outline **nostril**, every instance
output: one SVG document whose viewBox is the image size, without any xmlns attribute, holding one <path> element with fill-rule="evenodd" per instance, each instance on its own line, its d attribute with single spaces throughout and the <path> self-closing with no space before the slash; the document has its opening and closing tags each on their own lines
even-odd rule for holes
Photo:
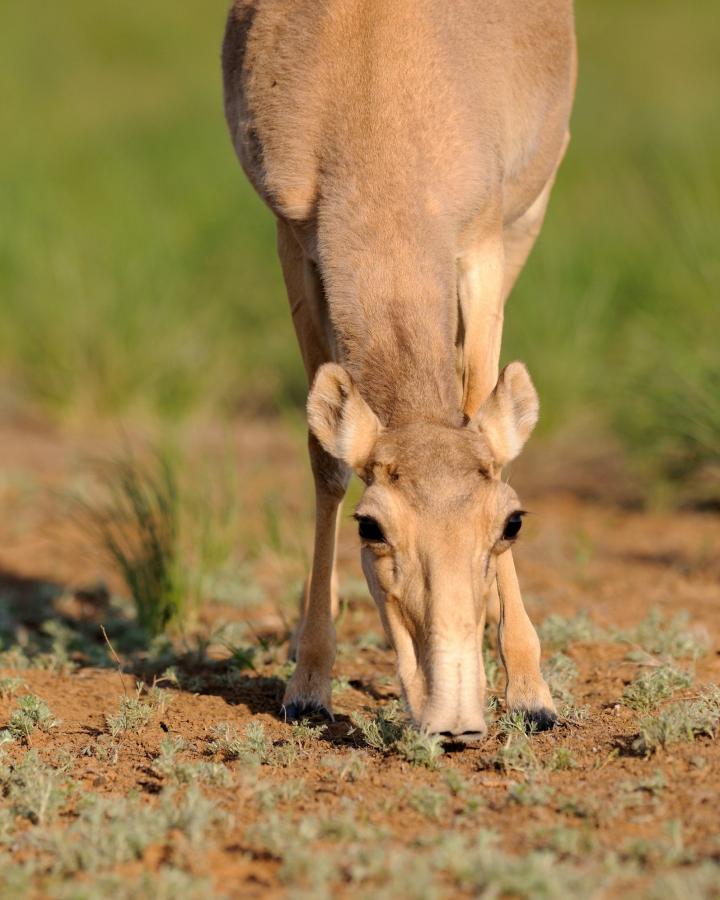
<svg viewBox="0 0 720 900">
<path fill-rule="evenodd" d="M 468 744 L 478 743 L 484 740 L 486 736 L 484 732 L 476 731 L 466 731 L 460 732 L 442 731 L 438 733 L 442 738 L 449 742 Z"/>
</svg>

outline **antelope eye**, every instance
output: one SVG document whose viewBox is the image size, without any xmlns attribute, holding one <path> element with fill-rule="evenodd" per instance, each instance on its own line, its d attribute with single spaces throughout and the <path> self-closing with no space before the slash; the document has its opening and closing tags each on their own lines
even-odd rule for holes
<svg viewBox="0 0 720 900">
<path fill-rule="evenodd" d="M 522 521 L 523 511 L 518 511 L 511 514 L 506 521 L 503 533 L 503 539 L 507 541 L 514 540 L 520 532 L 522 525 Z"/>
<path fill-rule="evenodd" d="M 378 543 L 385 543 L 385 537 L 379 524 L 374 518 L 367 516 L 357 516 L 358 528 L 359 536 L 361 540 Z"/>
</svg>

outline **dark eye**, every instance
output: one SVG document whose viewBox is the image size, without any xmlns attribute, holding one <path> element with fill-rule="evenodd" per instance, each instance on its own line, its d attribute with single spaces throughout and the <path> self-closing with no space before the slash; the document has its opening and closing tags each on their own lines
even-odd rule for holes
<svg viewBox="0 0 720 900">
<path fill-rule="evenodd" d="M 381 528 L 377 521 L 371 517 L 367 516 L 357 516 L 359 536 L 362 540 L 372 542 L 381 543 L 385 543 L 385 537 Z"/>
<path fill-rule="evenodd" d="M 524 513 L 521 511 L 516 511 L 509 516 L 505 524 L 503 534 L 503 539 L 507 541 L 514 540 L 520 532 L 522 525 L 522 518 Z"/>
</svg>

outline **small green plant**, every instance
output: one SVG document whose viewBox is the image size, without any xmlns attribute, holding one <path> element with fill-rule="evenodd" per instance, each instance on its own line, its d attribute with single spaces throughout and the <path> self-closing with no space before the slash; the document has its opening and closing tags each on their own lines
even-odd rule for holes
<svg viewBox="0 0 720 900">
<path fill-rule="evenodd" d="M 219 754 L 226 760 L 239 760 L 246 764 L 255 765 L 260 765 L 268 758 L 271 746 L 265 735 L 263 724 L 252 722 L 245 727 L 245 735 L 241 737 L 236 727 L 230 723 L 225 722 L 217 725 L 212 729 L 209 747 L 210 753 Z"/>
<path fill-rule="evenodd" d="M 564 747 L 559 747 L 554 750 L 549 763 L 549 768 L 553 771 L 564 771 L 577 768 L 578 764 L 571 749 Z"/>
<path fill-rule="evenodd" d="M 411 726 L 407 726 L 403 729 L 400 739 L 393 744 L 395 751 L 413 765 L 433 769 L 437 768 L 440 758 L 444 752 L 442 738 L 438 735 L 434 735 L 421 732 Z"/>
<path fill-rule="evenodd" d="M 574 706 L 573 704 L 565 703 L 560 706 L 558 712 L 560 720 L 573 725 L 580 726 L 590 718 L 590 706 L 586 704 L 579 706 Z"/>
<path fill-rule="evenodd" d="M 521 711 L 504 712 L 498 719 L 497 723 L 500 734 L 507 735 L 519 734 L 522 735 L 530 735 L 535 733 L 536 727 L 534 723 Z"/>
<path fill-rule="evenodd" d="M 426 818 L 436 821 L 440 819 L 447 805 L 448 799 L 447 795 L 434 790 L 427 786 L 423 786 L 411 792 L 408 797 L 410 806 Z"/>
<path fill-rule="evenodd" d="M 76 499 L 76 506 L 82 524 L 88 528 L 91 537 L 127 586 L 135 608 L 138 623 L 145 634 L 155 638 L 169 629 L 185 627 L 195 615 L 201 599 L 208 591 L 213 595 L 216 584 L 213 578 L 227 564 L 233 546 L 236 517 L 232 474 L 226 466 L 221 487 L 217 475 L 189 487 L 181 487 L 178 462 L 171 454 L 156 452 L 141 459 L 128 450 L 124 456 L 96 465 L 95 472 L 99 495 L 92 499 Z M 252 662 L 241 650 L 236 664 Z"/>
<path fill-rule="evenodd" d="M 468 790 L 469 786 L 467 781 L 462 774 L 456 769 L 452 767 L 446 767 L 443 771 L 443 780 L 453 796 L 462 796 Z"/>
<path fill-rule="evenodd" d="M 247 646 L 227 645 L 230 655 L 230 659 L 233 667 L 239 671 L 252 670 L 255 668 L 255 660 L 257 653 L 257 648 L 253 646 Z"/>
<path fill-rule="evenodd" d="M 153 762 L 151 768 L 155 774 L 176 784 L 204 783 L 217 787 L 228 787 L 232 782 L 232 776 L 229 770 L 222 763 L 210 762 L 193 763 L 177 759 L 177 754 L 187 748 L 186 742 L 181 738 L 169 738 L 162 741 L 160 745 L 160 754 Z"/>
<path fill-rule="evenodd" d="M 684 865 L 696 861 L 695 856 L 685 845 L 682 823 L 678 820 L 672 820 L 665 823 L 665 830 L 667 837 L 657 837 L 651 841 L 640 839 L 627 841 L 620 849 L 620 856 L 624 859 L 636 862 L 643 866 L 661 861 L 667 865 Z"/>
<path fill-rule="evenodd" d="M 227 723 L 220 723 L 213 728 L 209 745 L 210 752 L 219 754 L 226 760 L 239 760 L 243 765 L 254 767 L 262 765 L 285 767 L 296 761 L 298 756 L 306 754 L 319 735 L 324 730 L 324 726 L 313 726 L 304 722 L 295 724 L 292 729 L 290 740 L 275 745 L 266 736 L 263 724 L 259 722 L 250 722 L 245 728 L 242 737 L 234 725 Z"/>
<path fill-rule="evenodd" d="M 110 736 L 115 738 L 124 733 L 137 732 L 148 724 L 156 713 L 163 710 L 166 702 L 165 693 L 154 685 L 144 698 L 145 688 L 142 683 L 137 683 L 135 695 L 125 695 L 120 698 L 118 712 L 112 715 L 105 715 L 106 725 Z"/>
<path fill-rule="evenodd" d="M 77 665 L 70 659 L 71 647 L 76 643 L 78 638 L 75 631 L 63 623 L 57 620 L 49 620 L 42 623 L 40 630 L 49 642 L 49 648 L 44 652 L 39 653 L 33 658 L 32 663 L 34 667 L 60 672 L 71 672 Z"/>
<path fill-rule="evenodd" d="M 604 636 L 603 630 L 592 621 L 587 612 L 583 611 L 572 617 L 565 617 L 558 614 L 552 614 L 545 619 L 538 630 L 541 641 L 544 647 L 558 651 L 564 651 L 571 643 L 579 641 L 590 641 L 601 640 Z"/>
<path fill-rule="evenodd" d="M 326 725 L 313 725 L 307 721 L 294 722 L 291 728 L 291 742 L 301 751 L 306 751 L 311 748 L 326 730 Z"/>
<path fill-rule="evenodd" d="M 696 659 L 706 653 L 708 644 L 707 635 L 700 630 L 688 628 L 689 616 L 685 611 L 677 612 L 670 621 L 664 620 L 659 609 L 653 609 L 646 618 L 633 628 L 617 632 L 616 639 L 641 648 L 646 652 L 665 658 L 677 659 L 682 658 Z"/>
<path fill-rule="evenodd" d="M 396 701 L 374 711 L 372 719 L 357 712 L 351 713 L 351 720 L 356 731 L 360 732 L 365 743 L 374 749 L 386 751 L 392 747 L 402 734 L 402 711 L 400 705 Z"/>
<path fill-rule="evenodd" d="M 168 788 L 162 792 L 158 803 L 152 806 L 136 796 L 113 798 L 91 796 L 79 807 L 77 818 L 65 829 L 48 832 L 37 837 L 38 847 L 52 859 L 52 869 L 57 874 L 74 875 L 78 872 L 98 872 L 141 857 L 148 845 L 169 841 L 172 832 L 182 833 L 192 848 L 208 847 L 209 833 L 214 826 L 227 822 L 227 816 L 215 802 L 205 797 L 194 784 L 185 791 Z"/>
<path fill-rule="evenodd" d="M 623 694 L 623 702 L 631 708 L 643 712 L 648 712 L 658 706 L 660 702 L 670 697 L 677 689 L 690 686 L 693 681 L 693 676 L 688 672 L 667 665 L 663 665 L 644 672 L 627 686 Z"/>
<path fill-rule="evenodd" d="M 24 648 L 16 644 L 0 651 L 0 668 L 21 671 L 32 668 L 32 662 Z"/>
<path fill-rule="evenodd" d="M 73 884 L 70 878 L 63 885 L 51 882 L 53 887 L 52 896 L 53 900 L 93 900 L 100 897 L 116 900 L 137 900 L 137 898 L 152 898 L 152 900 L 205 900 L 214 894 L 213 882 L 207 877 L 198 876 L 171 865 L 162 864 L 158 869 L 134 876 L 100 873 L 89 876 L 83 887 Z"/>
<path fill-rule="evenodd" d="M 260 809 L 266 812 L 275 808 L 278 803 L 293 803 L 305 796 L 308 792 L 307 784 L 304 779 L 287 779 L 278 784 L 270 784 L 266 782 L 259 782 L 254 791 L 254 797 Z"/>
<path fill-rule="evenodd" d="M 54 819 L 65 804 L 74 787 L 73 783 L 68 779 L 66 771 L 60 768 L 53 768 L 42 762 L 35 751 L 31 750 L 25 754 L 21 762 L 13 767 L 0 767 L 0 787 L 10 803 L 12 812 L 37 824 L 44 824 Z"/>
<path fill-rule="evenodd" d="M 592 834 L 587 827 L 576 827 L 558 826 L 552 828 L 539 830 L 535 835 L 536 846 L 540 849 L 552 851 L 562 858 L 582 858 L 595 849 L 595 841 Z"/>
<path fill-rule="evenodd" d="M 0 697 L 7 698 L 14 696 L 25 684 L 22 678 L 9 676 L 0 677 Z"/>
<path fill-rule="evenodd" d="M 151 635 L 161 634 L 170 624 L 180 622 L 186 614 L 187 585 L 183 569 L 179 542 L 180 520 L 180 493 L 175 469 L 168 456 L 157 455 L 150 463 L 143 464 L 131 454 L 98 467 L 98 479 L 106 495 L 105 501 L 94 503 L 82 501 L 80 507 L 83 517 L 90 525 L 103 551 L 126 583 L 134 602 L 139 625 Z"/>
<path fill-rule="evenodd" d="M 421 732 L 411 726 L 403 723 L 402 707 L 396 702 L 377 709 L 371 719 L 355 711 L 351 715 L 351 720 L 356 730 L 360 732 L 366 744 L 375 749 L 385 752 L 396 752 L 412 764 L 429 768 L 436 768 L 443 751 L 442 739 L 438 736 Z"/>
<path fill-rule="evenodd" d="M 13 738 L 26 741 L 35 729 L 43 731 L 49 731 L 57 726 L 58 722 L 53 716 L 46 702 L 31 693 L 19 698 L 16 710 L 12 712 L 6 730 Z"/>
<path fill-rule="evenodd" d="M 332 772 L 334 772 L 340 781 L 355 782 L 360 780 L 365 776 L 367 769 L 365 761 L 361 753 L 353 751 L 347 756 L 324 756 L 322 760 L 322 765 L 326 767 Z"/>
<path fill-rule="evenodd" d="M 543 674 L 554 698 L 563 703 L 568 704 L 573 702 L 572 685 L 577 677 L 577 668 L 573 660 L 562 652 L 558 651 L 548 659 L 543 668 Z"/>
<path fill-rule="evenodd" d="M 184 834 L 192 847 L 197 848 L 207 844 L 208 834 L 212 826 L 229 823 L 229 817 L 217 804 L 214 800 L 204 795 L 197 785 L 191 785 L 188 789 L 182 793 L 173 788 L 167 788 L 161 795 L 159 809 L 161 821 L 165 831 L 178 830 Z"/>
<path fill-rule="evenodd" d="M 349 677 L 340 675 L 332 679 L 332 691 L 333 697 L 338 696 L 351 688 Z"/>
<path fill-rule="evenodd" d="M 531 782 L 520 782 L 509 785 L 507 793 L 508 800 L 522 806 L 544 806 L 548 804 L 552 798 L 554 791 L 550 786 Z"/>
<path fill-rule="evenodd" d="M 491 761 L 496 768 L 506 772 L 513 772 L 532 773 L 541 767 L 527 734 L 517 731 L 508 734 L 504 744 L 493 757 Z"/>
<path fill-rule="evenodd" d="M 596 799 L 591 796 L 580 797 L 573 795 L 562 795 L 557 797 L 554 804 L 558 812 L 581 819 L 594 820 L 598 817 L 600 811 Z"/>
<path fill-rule="evenodd" d="M 644 755 L 648 755 L 671 744 L 683 741 L 690 742 L 703 735 L 713 738 L 717 735 L 720 724 L 720 690 L 716 687 L 706 690 L 697 700 L 679 701 L 668 706 L 653 716 L 647 716 L 641 720 L 639 733 L 633 744 L 633 749 Z"/>
<path fill-rule="evenodd" d="M 622 782 L 619 786 L 625 797 L 623 806 L 634 806 L 641 802 L 643 798 L 647 799 L 656 800 L 660 798 L 667 787 L 667 780 L 661 770 L 656 769 L 653 774 L 633 781 L 628 781 Z"/>
</svg>

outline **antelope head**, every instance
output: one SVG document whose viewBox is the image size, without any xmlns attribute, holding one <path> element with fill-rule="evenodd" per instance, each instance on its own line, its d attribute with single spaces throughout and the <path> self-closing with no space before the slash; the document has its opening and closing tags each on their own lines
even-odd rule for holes
<svg viewBox="0 0 720 900">
<path fill-rule="evenodd" d="M 417 727 L 464 741 L 479 740 L 487 732 L 484 718 L 485 676 L 481 652 L 487 595 L 495 574 L 495 559 L 515 542 L 522 524 L 522 507 L 514 490 L 498 478 L 501 468 L 519 454 L 538 418 L 538 397 L 524 364 L 515 362 L 504 368 L 493 391 L 475 417 L 462 426 L 417 422 L 397 427 L 384 427 L 344 368 L 332 362 L 320 367 L 308 399 L 309 426 L 327 452 L 349 465 L 366 484 L 355 514 L 361 543 L 362 567 L 389 639 L 396 652 L 402 690 Z"/>
</svg>

